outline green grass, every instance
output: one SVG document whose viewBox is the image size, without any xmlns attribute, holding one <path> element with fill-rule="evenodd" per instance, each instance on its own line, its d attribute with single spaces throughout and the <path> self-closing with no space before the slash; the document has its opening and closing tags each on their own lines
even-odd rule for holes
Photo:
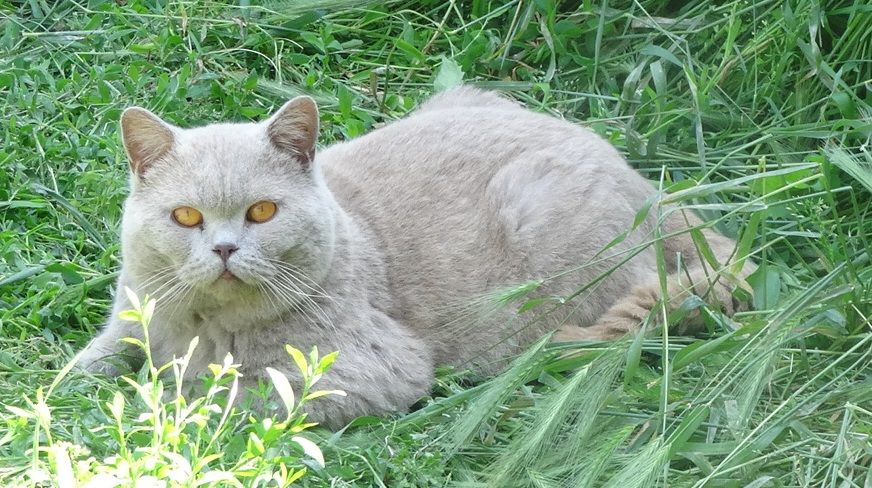
<svg viewBox="0 0 872 488">
<path fill-rule="evenodd" d="M 616 2 L 488 1 L 408 2 L 324 0 L 226 4 L 216 2 L 0 1 L 0 134 L 0 405 L 0 485 L 67 485 L 70 473 L 82 481 L 98 473 L 163 477 L 185 463 L 199 467 L 199 477 L 223 472 L 247 485 L 285 469 L 308 468 L 300 482 L 310 486 L 786 486 L 869 487 L 872 458 L 872 204 L 872 10 L 865 2 L 763 1 Z M 761 268 L 752 278 L 755 310 L 729 319 L 704 308 L 708 332 L 696 339 L 662 335 L 612 344 L 541 345 L 520 357 L 508 372 L 488 382 L 472 383 L 461 372 L 443 371 L 432 395 L 406 417 L 363 420 L 341 433 L 307 429 L 325 455 L 324 468 L 292 440 L 293 428 L 235 413 L 226 419 L 209 413 L 170 432 L 153 427 L 159 419 L 172 419 L 179 400 L 152 400 L 138 388 L 157 382 L 144 371 L 131 383 L 61 371 L 104 321 L 119 261 L 117 232 L 127 175 L 116 120 L 127 105 L 144 105 L 179 125 L 260 118 L 297 93 L 311 94 L 322 108 L 322 144 L 354 137 L 405 114 L 434 90 L 460 81 L 502 91 L 535 109 L 588 125 L 619 147 L 635 167 L 668 189 L 668 198 L 697 211 L 722 232 L 739 238 Z"/>
</svg>

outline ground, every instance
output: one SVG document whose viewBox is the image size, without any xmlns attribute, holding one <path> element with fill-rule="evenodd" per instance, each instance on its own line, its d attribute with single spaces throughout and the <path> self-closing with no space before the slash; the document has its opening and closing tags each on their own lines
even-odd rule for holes
<svg viewBox="0 0 872 488">
<path fill-rule="evenodd" d="M 872 12 L 864 2 L 813 1 L 563 2 L 548 0 L 417 2 L 318 0 L 232 4 L 201 2 L 0 0 L 0 133 L 0 401 L 0 475 L 3 485 L 35 486 L 169 481 L 173 484 L 258 485 L 270 478 L 313 486 L 871 486 L 872 453 L 872 277 L 870 221 L 872 110 Z M 646 337 L 614 343 L 578 343 L 564 348 L 543 344 L 517 359 L 509 372 L 485 382 L 456 371 L 442 371 L 435 391 L 410 414 L 392 419 L 362 419 L 340 434 L 304 426 L 298 412 L 277 411 L 275 422 L 222 410 L 227 374 L 201 399 L 156 394 L 163 383 L 147 372 L 119 381 L 67 371 L 65 366 L 103 323 L 119 264 L 118 226 L 128 173 L 117 131 L 120 112 L 129 105 L 142 105 L 181 125 L 262 118 L 294 95 L 310 94 L 322 107 L 322 145 L 358 136 L 411 110 L 431 93 L 462 82 L 500 91 L 540 111 L 591 127 L 614 143 L 630 162 L 680 204 L 694 209 L 719 230 L 735 238 L 761 267 L 752 277 L 754 309 L 731 318 L 703 308 L 708 331 L 691 339 L 655 332 Z M 524 306 L 522 289 L 493 298 L 503 306 Z M 278 378 L 274 381 L 293 410 L 304 391 L 291 398 Z"/>
</svg>

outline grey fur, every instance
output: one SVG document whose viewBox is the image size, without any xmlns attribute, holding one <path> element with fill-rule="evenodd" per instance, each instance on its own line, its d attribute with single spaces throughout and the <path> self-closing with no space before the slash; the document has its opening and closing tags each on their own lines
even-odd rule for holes
<svg viewBox="0 0 872 488">
<path fill-rule="evenodd" d="M 614 338 L 636 329 L 660 298 L 654 249 L 650 245 L 613 271 L 629 250 L 652 239 L 657 210 L 620 244 L 601 253 L 607 244 L 630 227 L 637 212 L 654 192 L 652 185 L 630 168 L 611 145 L 584 128 L 525 109 L 494 94 L 463 88 L 437 95 L 410 116 L 360 138 L 327 148 L 308 164 L 318 124 L 313 102 L 306 98 L 292 100 L 271 119 L 259 124 L 218 124 L 188 130 L 170 126 L 143 109 L 131 108 L 122 117 L 123 134 L 133 170 L 122 230 L 123 266 L 118 286 L 161 297 L 150 331 L 153 357 L 158 364 L 184 354 L 192 337 L 201 338 L 190 369 L 193 375 L 232 352 L 249 386 L 264 376 L 267 366 L 295 375 L 283 345 L 341 353 L 320 387 L 345 390 L 347 397 L 322 397 L 312 411 L 313 419 L 336 428 L 356 416 L 404 410 L 431 389 L 434 365 L 451 364 L 492 372 L 541 334 L 561 328 L 559 338 Z M 735 278 L 707 270 L 686 233 L 664 240 L 669 276 L 670 307 L 692 290 L 730 308 Z M 493 303 L 493 290 L 567 272 L 545 281 L 534 296 L 565 296 L 602 276 L 606 276 L 573 302 L 540 320 Z M 124 293 L 118 293 L 109 324 L 84 352 L 81 363 L 91 370 L 118 373 L 104 358 L 121 351 L 123 337 L 141 335 L 137 327 L 115 318 L 128 305 Z M 258 225 L 244 221 L 247 207 L 261 199 L 278 202 L 274 219 Z M 178 205 L 195 207 L 205 216 L 202 228 L 181 228 L 169 216 Z M 699 223 L 698 217 L 664 208 L 669 215 L 661 226 L 664 236 Z M 241 281 L 220 280 L 224 264 L 212 249 L 222 241 L 240 246 L 227 263 Z M 734 242 L 706 229 L 705 235 L 720 264 L 730 261 Z M 293 265 L 296 278 L 288 277 L 289 268 L 270 259 Z M 687 272 L 678 269 L 678 255 Z"/>
</svg>

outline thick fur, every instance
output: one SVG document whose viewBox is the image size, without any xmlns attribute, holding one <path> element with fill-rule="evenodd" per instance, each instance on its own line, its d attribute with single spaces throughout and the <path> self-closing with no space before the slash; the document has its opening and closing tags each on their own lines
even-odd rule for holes
<svg viewBox="0 0 872 488">
<path fill-rule="evenodd" d="M 295 375 L 283 345 L 340 352 L 340 357 L 319 386 L 344 390 L 348 396 L 319 398 L 312 418 L 336 428 L 356 416 L 404 410 L 430 390 L 435 365 L 471 366 L 489 373 L 544 333 L 562 328 L 559 337 L 610 339 L 634 330 L 661 299 L 653 245 L 657 209 L 619 244 L 603 251 L 609 243 L 631 227 L 634 217 L 654 191 L 651 184 L 630 168 L 612 146 L 585 128 L 527 110 L 492 93 L 464 88 L 437 95 L 410 116 L 360 138 L 322 150 L 310 165 L 313 104 L 293 100 L 269 120 L 259 124 L 220 124 L 194 129 L 175 128 L 137 110 L 124 126 L 126 146 L 132 162 L 131 193 L 125 205 L 122 234 L 123 267 L 118 286 L 161 297 L 150 331 L 153 357 L 158 364 L 183 355 L 194 335 L 201 339 L 189 371 L 196 375 L 231 352 L 249 386 L 264 376 L 267 366 Z M 740 282 L 703 262 L 684 228 L 700 223 L 697 217 L 663 207 L 662 235 L 679 234 L 664 241 L 669 267 L 669 306 L 675 307 L 691 291 L 732 308 L 731 290 Z M 494 290 L 547 278 L 532 296 L 566 296 L 594 282 L 583 294 L 543 318 L 494 304 Z M 102 358 L 121 351 L 120 338 L 141 335 L 137 326 L 117 320 L 117 312 L 129 306 L 124 293 L 117 293 L 112 319 L 83 355 L 82 364 L 95 371 L 118 372 Z M 278 202 L 274 219 L 259 225 L 244 221 L 247 207 L 262 199 Z M 204 217 L 202 228 L 184 228 L 171 221 L 173 207 L 196 207 Z M 721 265 L 730 261 L 733 241 L 707 230 L 708 242 Z M 212 247 L 228 241 L 239 247 L 225 265 L 238 279 L 221 279 L 225 266 Z M 138 131 L 159 136 L 154 149 L 147 146 L 151 136 L 127 140 Z M 298 105 L 306 116 L 293 113 Z"/>
</svg>

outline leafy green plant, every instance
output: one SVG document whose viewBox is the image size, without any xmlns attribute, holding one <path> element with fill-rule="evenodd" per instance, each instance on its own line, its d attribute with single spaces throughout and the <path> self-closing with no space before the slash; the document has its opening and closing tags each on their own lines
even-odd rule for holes
<svg viewBox="0 0 872 488">
<path fill-rule="evenodd" d="M 127 486 L 133 484 L 172 486 L 289 486 L 307 473 L 308 467 L 323 468 L 324 458 L 319 447 L 302 433 L 315 425 L 307 422 L 304 407 L 320 396 L 344 393 L 312 389 L 335 360 L 336 352 L 319 358 L 315 348 L 308 356 L 288 345 L 287 352 L 301 372 L 302 384 L 298 400 L 288 380 L 282 373 L 270 368 L 268 373 L 286 411 L 283 419 L 250 415 L 233 407 L 239 393 L 239 373 L 229 353 L 221 364 L 212 364 L 197 394 L 185 394 L 191 387 L 184 380 L 191 357 L 197 346 L 197 337 L 191 342 L 186 355 L 164 365 L 154 365 L 150 354 L 149 327 L 157 301 L 146 297 L 142 303 L 130 289 L 124 289 L 133 308 L 120 312 L 120 319 L 141 323 L 144 340 L 123 339 L 143 349 L 145 363 L 139 375 L 119 378 L 136 394 L 132 400 L 122 391 L 116 389 L 109 400 L 96 408 L 103 421 L 96 433 L 104 444 L 101 455 L 56 431 L 53 422 L 52 393 L 64 381 L 74 381 L 77 374 L 71 372 L 75 358 L 58 374 L 48 389 L 37 388 L 34 399 L 26 398 L 27 408 L 6 405 L 5 422 L 9 430 L 0 441 L 0 446 L 30 437 L 29 467 L 22 470 L 16 483 L 29 484 L 51 483 L 56 486 Z"/>
</svg>

